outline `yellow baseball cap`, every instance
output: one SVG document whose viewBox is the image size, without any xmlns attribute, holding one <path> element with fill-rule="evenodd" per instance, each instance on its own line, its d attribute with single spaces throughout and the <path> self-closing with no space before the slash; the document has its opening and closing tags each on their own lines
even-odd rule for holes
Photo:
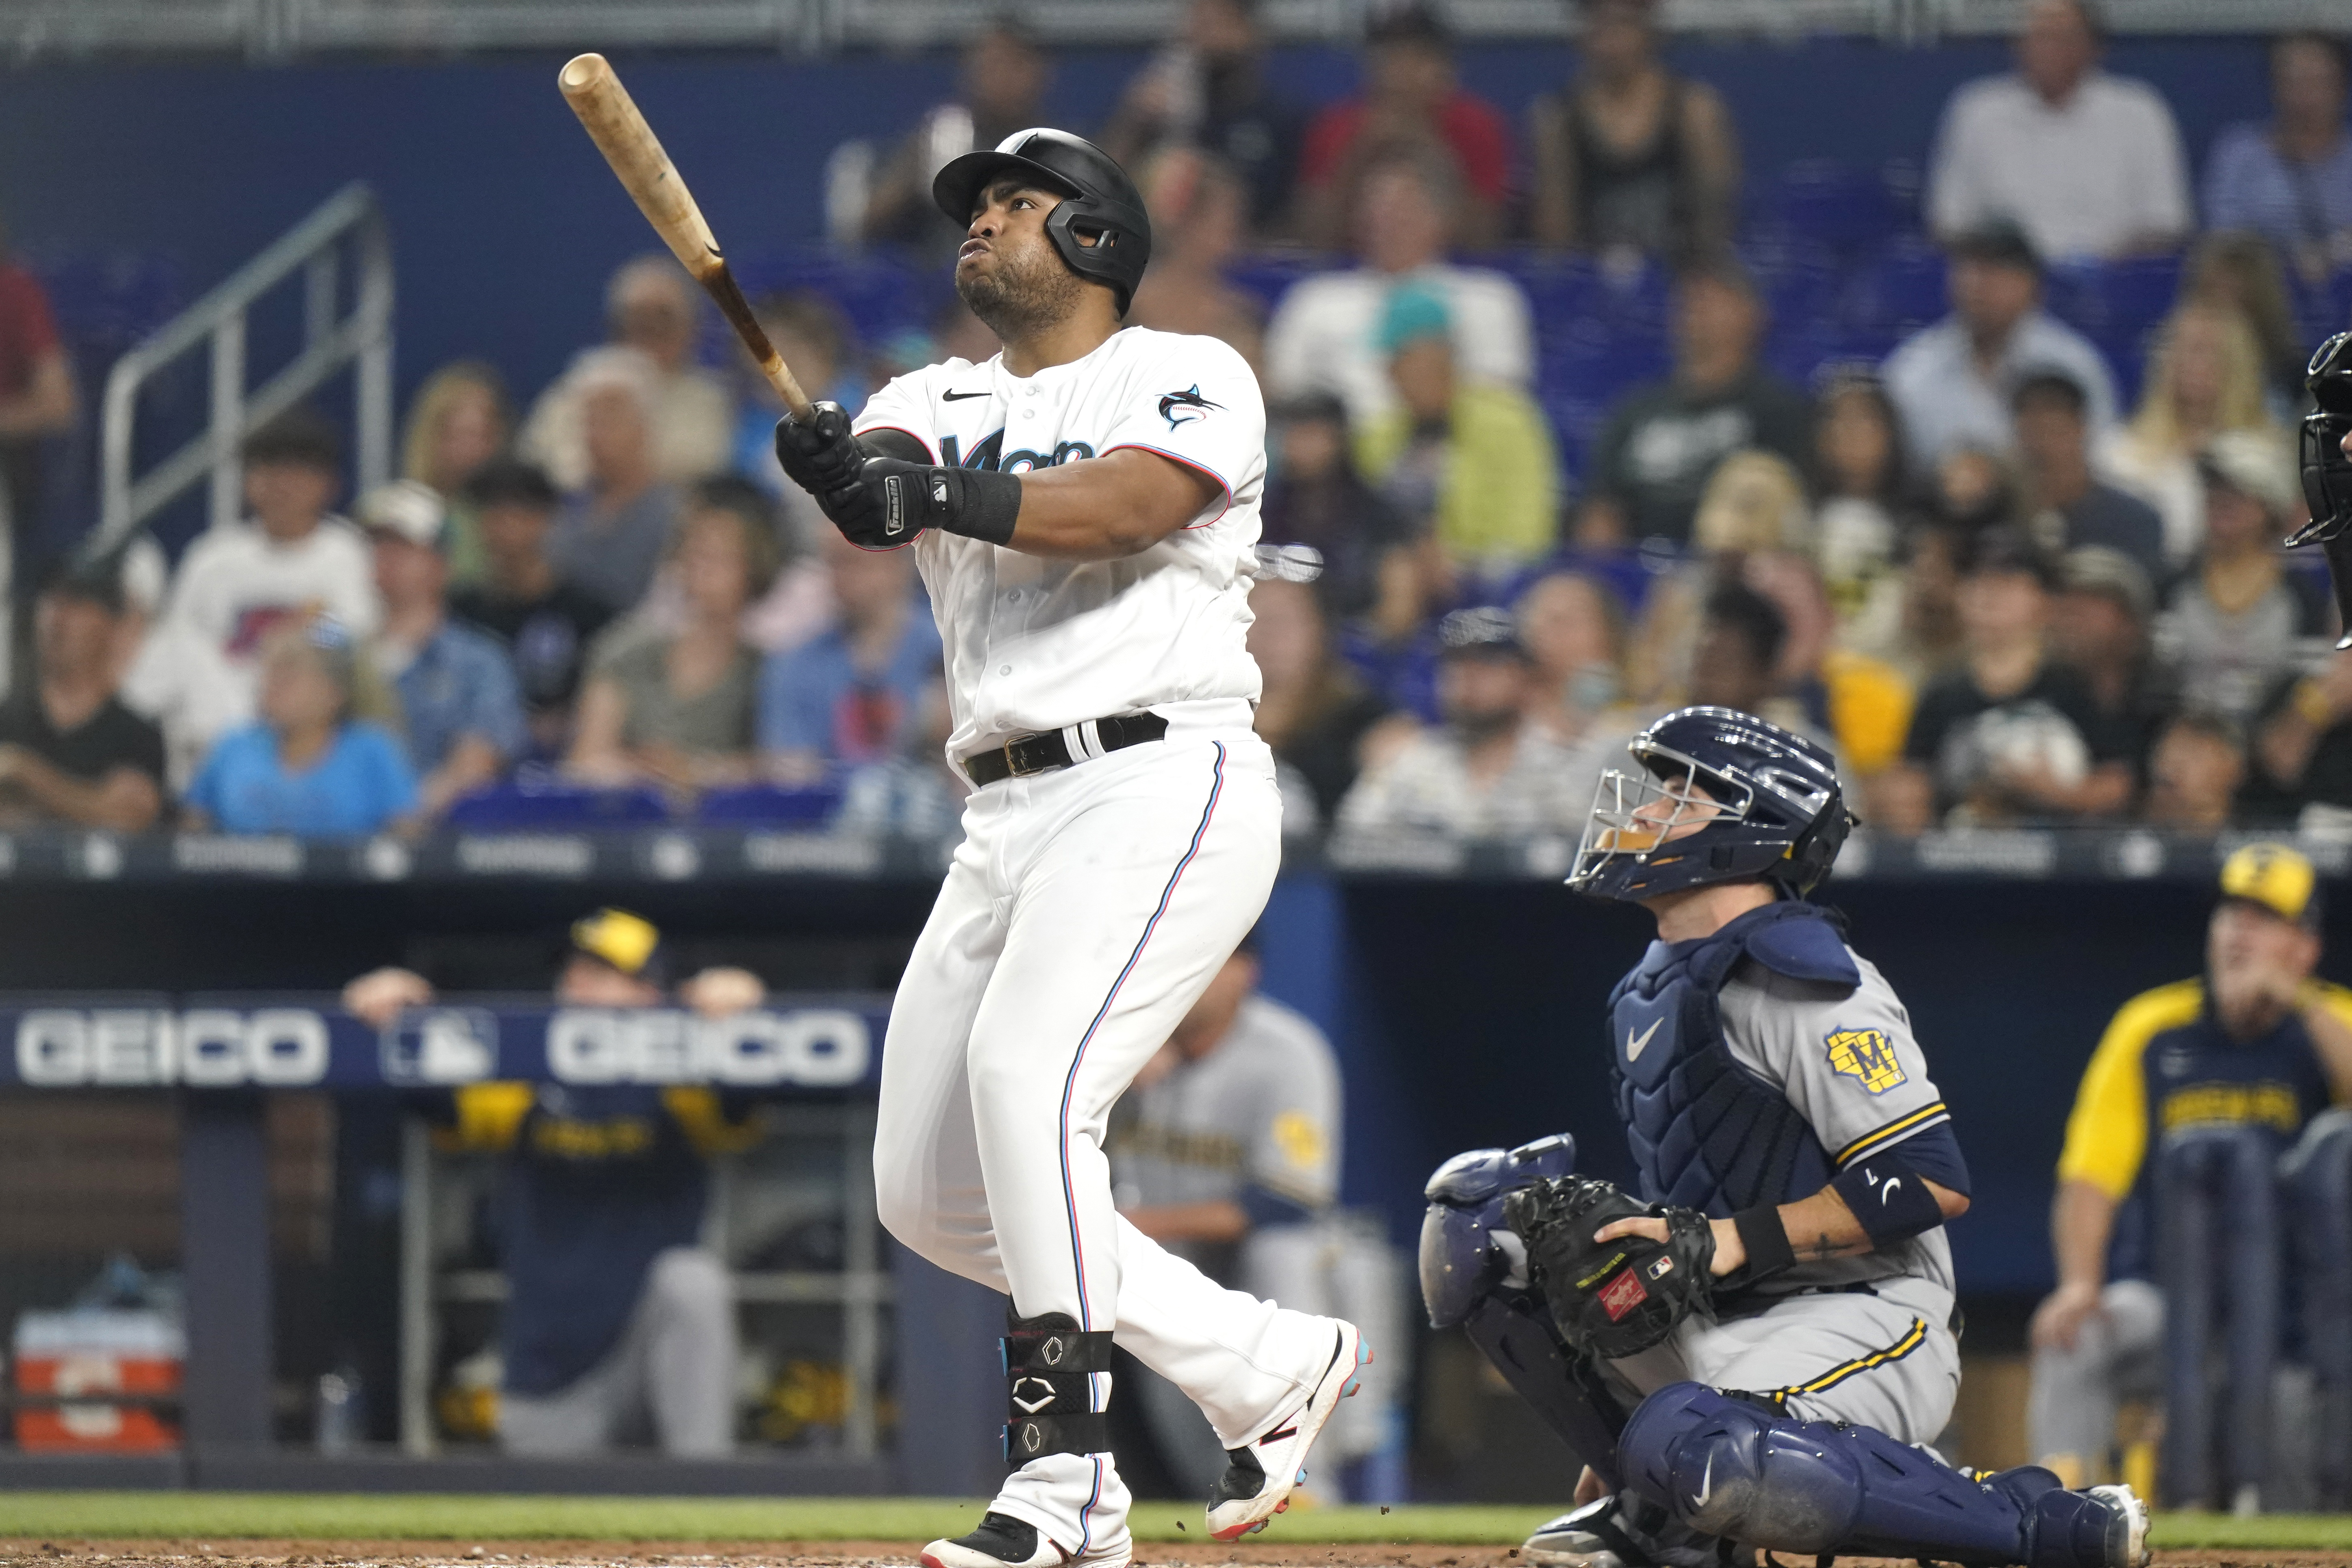
<svg viewBox="0 0 2352 1568">
<path fill-rule="evenodd" d="M 574 922 L 570 931 L 572 949 L 607 964 L 623 973 L 658 984 L 662 982 L 661 934 L 656 927 L 642 917 L 625 910 L 607 906 Z"/>
<path fill-rule="evenodd" d="M 2227 857 L 2220 875 L 2221 897 L 2250 902 L 2281 919 L 2311 930 L 2319 929 L 2324 897 L 2312 862 L 2297 849 L 2273 841 L 2243 845 Z"/>
</svg>

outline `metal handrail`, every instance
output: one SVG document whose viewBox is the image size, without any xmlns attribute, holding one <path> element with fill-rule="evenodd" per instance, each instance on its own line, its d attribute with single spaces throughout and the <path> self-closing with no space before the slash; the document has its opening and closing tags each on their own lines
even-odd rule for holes
<svg viewBox="0 0 2352 1568">
<path fill-rule="evenodd" d="M 198 482 L 209 479 L 209 521 L 215 527 L 236 521 L 241 510 L 240 446 L 247 435 L 293 406 L 348 365 L 356 365 L 357 479 L 363 489 L 390 476 L 394 280 L 388 230 L 377 198 L 363 183 L 345 187 L 215 289 L 116 362 L 108 377 L 102 408 L 100 520 L 94 548 L 108 549 Z M 210 347 L 211 408 L 207 430 L 134 479 L 132 447 L 139 392 L 151 379 L 188 353 L 205 343 Z M 304 349 L 258 388 L 247 391 L 247 315 L 255 301 L 299 271 L 305 275 Z M 357 289 L 350 314 L 337 314 L 345 243 L 356 248 Z"/>
</svg>

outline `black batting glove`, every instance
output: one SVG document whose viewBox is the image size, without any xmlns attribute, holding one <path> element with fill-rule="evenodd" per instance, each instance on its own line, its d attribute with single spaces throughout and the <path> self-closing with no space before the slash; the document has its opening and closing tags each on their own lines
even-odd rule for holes
<svg viewBox="0 0 2352 1568">
<path fill-rule="evenodd" d="M 776 424 L 774 440 L 776 456 L 787 478 L 817 498 L 855 484 L 867 456 L 850 430 L 850 418 L 841 405 L 831 401 L 814 404 L 809 419 L 804 422 L 788 414 Z"/>
<path fill-rule="evenodd" d="M 938 529 L 1003 545 L 1010 542 L 1022 498 L 1019 476 L 979 469 L 918 464 L 892 458 L 866 457 L 851 484 L 818 494 L 819 504 L 846 539 L 865 549 L 888 549 L 910 542 L 928 530 Z"/>
</svg>

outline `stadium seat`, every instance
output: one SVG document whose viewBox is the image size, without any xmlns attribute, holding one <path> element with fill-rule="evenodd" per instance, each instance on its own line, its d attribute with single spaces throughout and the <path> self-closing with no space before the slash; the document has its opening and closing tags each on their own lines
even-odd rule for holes
<svg viewBox="0 0 2352 1568">
<path fill-rule="evenodd" d="M 703 794 L 697 805 L 696 819 L 702 824 L 752 826 L 813 826 L 824 824 L 837 811 L 843 799 L 839 784 L 828 781 L 806 785 L 790 786 L 764 783 L 713 789 Z"/>
<path fill-rule="evenodd" d="M 1777 228 L 1805 237 L 1843 254 L 1854 254 L 1884 245 L 1903 225 L 1906 217 L 1884 173 L 1832 160 L 1802 160 L 1785 166 L 1778 179 L 1762 189 L 1759 215 L 1767 229 Z"/>
<path fill-rule="evenodd" d="M 546 769 L 525 768 L 509 779 L 460 797 L 450 806 L 446 822 L 455 828 L 495 831 L 571 830 L 633 826 L 667 822 L 671 817 L 667 803 L 659 791 L 642 785 L 604 789 L 573 783 Z"/>
<path fill-rule="evenodd" d="M 1847 281 L 1838 315 L 1842 327 L 1874 331 L 1895 340 L 1943 318 L 1948 310 L 1943 255 L 1921 239 L 1899 239 L 1856 268 Z"/>
<path fill-rule="evenodd" d="M 2110 342 L 2137 340 L 2163 320 L 2178 298 L 2181 267 L 2179 256 L 2165 256 L 2057 265 L 2050 269 L 2047 297 L 2052 312 L 2105 346 Z"/>
<path fill-rule="evenodd" d="M 862 344 L 877 345 L 908 330 L 923 328 L 948 294 L 946 277 L 919 273 L 897 257 L 874 252 L 852 257 L 815 247 L 797 247 L 758 254 L 735 264 L 739 278 L 751 299 L 773 292 L 805 289 L 824 295 L 840 309 Z"/>
</svg>

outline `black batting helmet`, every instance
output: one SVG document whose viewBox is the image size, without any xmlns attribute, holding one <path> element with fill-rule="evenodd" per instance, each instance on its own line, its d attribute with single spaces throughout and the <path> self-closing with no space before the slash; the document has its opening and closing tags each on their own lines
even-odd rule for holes
<svg viewBox="0 0 2352 1568">
<path fill-rule="evenodd" d="M 953 223 L 970 224 L 982 191 L 992 182 L 1011 173 L 1066 197 L 1047 218 L 1046 232 L 1066 263 L 1081 277 L 1107 284 L 1114 290 L 1122 317 L 1148 263 L 1151 242 L 1150 222 L 1142 199 L 1129 177 L 1105 151 L 1078 136 L 1046 127 L 1016 132 L 992 150 L 971 152 L 950 161 L 932 184 L 935 204 Z"/>
</svg>

